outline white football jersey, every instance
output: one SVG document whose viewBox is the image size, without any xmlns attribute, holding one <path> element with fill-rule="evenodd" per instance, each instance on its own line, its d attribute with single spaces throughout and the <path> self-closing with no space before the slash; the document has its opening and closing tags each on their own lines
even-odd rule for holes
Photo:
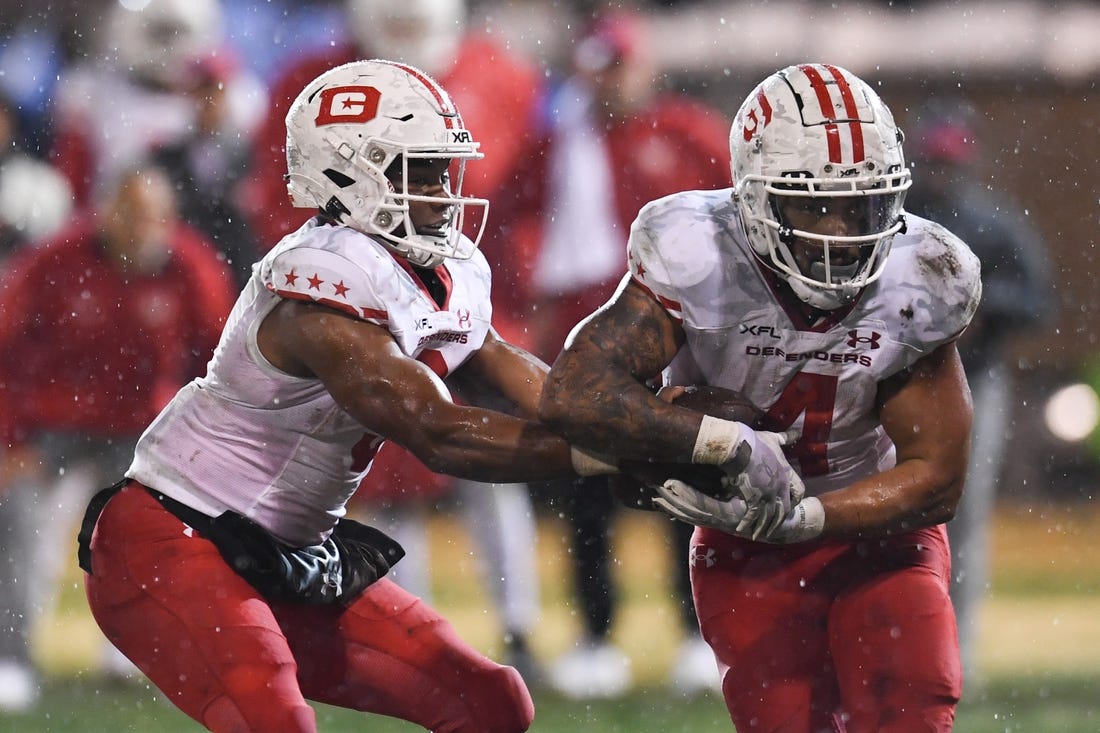
<svg viewBox="0 0 1100 733">
<path fill-rule="evenodd" d="M 365 474 L 382 438 L 372 434 L 336 404 L 320 380 L 289 376 L 268 363 L 257 346 L 257 332 L 262 321 L 283 298 L 315 301 L 387 329 L 405 354 L 423 362 L 442 378 L 460 366 L 483 345 L 491 324 L 490 269 L 480 250 L 469 260 L 449 260 L 436 271 L 449 291 L 441 308 L 412 275 L 408 263 L 374 240 L 348 227 L 323 225 L 316 218 L 286 237 L 258 264 L 229 317 L 206 374 L 185 386 L 143 434 L 127 475 L 213 517 L 230 508 L 260 524 L 284 542 L 298 547 L 324 541 Z"/>
<path fill-rule="evenodd" d="M 795 429 L 801 437 L 787 453 L 812 495 L 838 488 L 895 465 L 894 448 L 874 413 L 879 383 L 913 365 L 918 359 L 954 338 L 967 326 L 976 310 L 981 290 L 979 261 L 962 242 L 936 223 L 908 214 L 906 232 L 896 235 L 881 278 L 866 288 L 855 303 L 808 324 L 798 307 L 788 308 L 775 296 L 775 282 L 752 252 L 740 226 L 730 190 L 682 192 L 647 204 L 632 226 L 628 249 L 630 276 L 656 298 L 684 327 L 688 341 L 664 375 L 668 384 L 709 384 L 739 391 L 767 413 L 769 430 Z"/>
</svg>

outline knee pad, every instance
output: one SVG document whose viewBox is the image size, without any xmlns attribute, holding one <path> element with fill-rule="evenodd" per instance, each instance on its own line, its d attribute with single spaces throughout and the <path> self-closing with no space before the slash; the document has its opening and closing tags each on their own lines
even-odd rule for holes
<svg viewBox="0 0 1100 733">
<path fill-rule="evenodd" d="M 472 691 L 467 724 L 456 730 L 465 733 L 520 733 L 529 729 L 534 717 L 534 705 L 530 694 L 522 678 L 516 670 L 510 667 L 498 666 L 479 674 L 476 691 Z"/>
</svg>

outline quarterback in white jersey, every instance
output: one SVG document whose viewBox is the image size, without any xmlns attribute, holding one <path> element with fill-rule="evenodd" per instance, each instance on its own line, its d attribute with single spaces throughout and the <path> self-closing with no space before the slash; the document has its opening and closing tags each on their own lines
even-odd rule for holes
<svg viewBox="0 0 1100 733">
<path fill-rule="evenodd" d="M 317 728 L 311 700 L 403 718 L 435 731 L 513 733 L 528 729 L 534 712 L 530 694 L 515 669 L 497 664 L 462 642 L 438 612 L 383 576 L 404 551 L 383 533 L 345 518 L 345 506 L 384 439 L 399 443 L 434 471 L 487 482 L 527 481 L 614 470 L 603 458 L 577 450 L 533 420 L 547 366 L 497 337 L 491 326 L 490 271 L 475 242 L 462 234 L 463 213 L 488 204 L 460 193 L 464 163 L 481 155 L 446 92 L 424 73 L 406 65 L 372 59 L 336 67 L 306 85 L 287 115 L 288 190 L 295 205 L 315 209 L 317 216 L 281 241 L 256 267 L 229 318 L 205 376 L 184 387 L 141 437 L 125 481 L 96 495 L 81 526 L 80 553 L 90 608 L 107 636 L 183 711 L 213 731 L 313 733 Z M 484 396 L 515 407 L 513 414 L 478 406 Z M 451 399 L 452 386 L 466 402 Z"/>
<path fill-rule="evenodd" d="M 442 380 L 480 350 L 490 330 L 489 268 L 479 250 L 466 260 L 453 260 L 438 270 L 445 303 L 437 304 L 407 260 L 395 257 L 383 244 L 349 227 L 327 225 L 318 216 L 287 237 L 261 261 L 230 316 L 205 376 L 184 387 L 141 438 L 129 476 L 213 517 L 231 509 L 258 522 L 280 540 L 295 547 L 324 542 L 359 483 L 384 436 L 369 430 L 338 403 L 321 380 L 292 376 L 269 362 L 258 342 L 260 327 L 268 314 L 286 299 L 316 302 L 386 330 L 402 354 L 423 363 Z M 200 452 L 209 458 L 199 464 L 192 459 Z"/>
<path fill-rule="evenodd" d="M 962 242 L 938 224 L 904 213 L 903 200 L 911 180 L 892 115 L 870 86 L 847 70 L 828 64 L 801 64 L 778 71 L 753 90 L 734 119 L 730 137 L 734 189 L 678 193 L 645 205 L 633 225 L 628 246 L 628 272 L 612 301 L 577 326 L 550 372 L 539 408 L 539 417 L 574 442 L 635 459 L 717 465 L 725 474 L 725 496 L 673 479 L 653 488 L 655 507 L 696 526 L 690 557 L 694 598 L 702 632 L 716 656 L 726 702 L 736 728 L 792 733 L 950 730 L 962 686 L 954 619 L 947 593 L 950 561 L 943 524 L 954 512 L 965 478 L 971 419 L 969 394 L 955 342 L 977 309 L 981 289 L 978 261 Z M 679 407 L 651 393 L 646 384 L 663 375 L 665 385 L 703 384 L 733 389 L 765 413 L 757 428 Z"/>
</svg>

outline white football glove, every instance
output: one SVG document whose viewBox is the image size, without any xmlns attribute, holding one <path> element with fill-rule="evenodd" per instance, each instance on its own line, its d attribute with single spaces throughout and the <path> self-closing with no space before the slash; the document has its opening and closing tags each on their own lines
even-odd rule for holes
<svg viewBox="0 0 1100 733">
<path fill-rule="evenodd" d="M 669 516 L 696 526 L 711 528 L 748 539 L 755 539 L 774 544 L 786 544 L 810 540 L 820 535 L 824 525 L 824 511 L 820 500 L 815 497 L 809 497 L 796 504 L 787 515 L 780 517 L 780 521 L 762 535 L 751 527 L 746 530 L 741 528 L 748 510 L 746 502 L 738 496 L 724 502 L 706 494 L 677 479 L 669 479 L 663 485 L 652 487 L 657 495 L 651 502 Z"/>
<path fill-rule="evenodd" d="M 737 528 L 744 518 L 747 508 L 746 502 L 741 498 L 736 496 L 729 500 L 723 501 L 706 494 L 677 479 L 669 479 L 663 485 L 651 487 L 657 495 L 651 503 L 670 516 L 692 525 L 717 529 L 732 534 L 737 534 Z"/>
<path fill-rule="evenodd" d="M 735 533 L 756 539 L 775 531 L 794 506 L 801 501 L 805 493 L 804 483 L 782 453 L 782 447 L 789 439 L 788 434 L 754 430 L 746 425 L 704 415 L 693 454 L 693 463 L 716 464 L 729 475 L 723 481 L 737 490 L 746 502 L 747 509 Z"/>
</svg>

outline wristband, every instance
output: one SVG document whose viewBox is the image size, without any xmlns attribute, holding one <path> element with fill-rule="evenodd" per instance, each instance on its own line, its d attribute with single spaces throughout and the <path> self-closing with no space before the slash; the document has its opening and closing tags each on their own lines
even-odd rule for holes
<svg viewBox="0 0 1100 733">
<path fill-rule="evenodd" d="M 704 415 L 700 425 L 692 455 L 692 463 L 701 464 L 722 465 L 729 462 L 743 440 L 741 427 L 739 423 L 714 417 L 709 415 Z"/>
<path fill-rule="evenodd" d="M 619 474 L 619 469 L 617 462 L 613 457 L 585 450 L 576 446 L 570 446 L 572 466 L 577 474 L 581 477 L 609 474 Z"/>
<path fill-rule="evenodd" d="M 782 537 L 781 542 L 786 543 L 802 542 L 813 539 L 822 534 L 824 526 L 825 516 L 823 505 L 818 497 L 808 497 L 792 508 L 792 517 L 784 522 L 781 527 Z"/>
</svg>

